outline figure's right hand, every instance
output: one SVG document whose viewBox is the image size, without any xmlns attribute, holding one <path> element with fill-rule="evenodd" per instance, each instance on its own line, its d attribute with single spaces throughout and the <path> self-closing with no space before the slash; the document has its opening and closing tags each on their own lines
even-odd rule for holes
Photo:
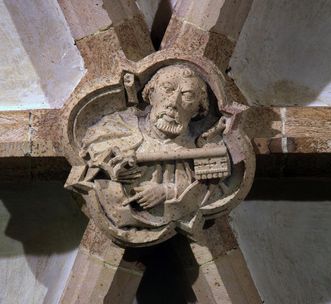
<svg viewBox="0 0 331 304">
<path fill-rule="evenodd" d="M 99 166 L 103 169 L 108 173 L 111 179 L 117 181 L 125 183 L 132 183 L 137 178 L 141 177 L 141 170 L 137 167 L 136 160 L 136 155 L 134 150 L 130 150 L 125 152 L 120 151 L 116 146 L 111 153 L 112 157 L 106 162 L 104 162 Z"/>
</svg>

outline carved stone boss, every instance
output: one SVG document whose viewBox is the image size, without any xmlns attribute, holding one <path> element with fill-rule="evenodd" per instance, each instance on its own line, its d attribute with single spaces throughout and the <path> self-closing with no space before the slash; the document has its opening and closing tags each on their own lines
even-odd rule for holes
<svg viewBox="0 0 331 304">
<path fill-rule="evenodd" d="M 148 246 L 165 240 L 180 232 L 193 239 L 199 239 L 206 220 L 214 218 L 228 212 L 244 198 L 251 186 L 255 169 L 255 158 L 249 141 L 241 129 L 239 122 L 241 113 L 246 107 L 226 98 L 224 90 L 224 78 L 214 65 L 205 58 L 177 57 L 163 51 L 148 57 L 137 63 L 127 63 L 122 66 L 121 78 L 115 83 L 96 89 L 92 87 L 72 99 L 72 106 L 67 110 L 68 116 L 65 135 L 68 141 L 68 158 L 73 166 L 65 187 L 79 193 L 85 201 L 85 211 L 100 229 L 116 243 L 123 246 Z"/>
</svg>

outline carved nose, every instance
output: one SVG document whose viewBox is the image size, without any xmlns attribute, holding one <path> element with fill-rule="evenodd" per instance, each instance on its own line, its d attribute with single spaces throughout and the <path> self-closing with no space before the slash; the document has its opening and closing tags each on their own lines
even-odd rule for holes
<svg viewBox="0 0 331 304">
<path fill-rule="evenodd" d="M 174 94 L 173 94 L 169 97 L 167 106 L 169 107 L 176 108 L 177 108 L 178 103 L 180 100 L 180 93 L 179 91 L 175 91 Z"/>
</svg>

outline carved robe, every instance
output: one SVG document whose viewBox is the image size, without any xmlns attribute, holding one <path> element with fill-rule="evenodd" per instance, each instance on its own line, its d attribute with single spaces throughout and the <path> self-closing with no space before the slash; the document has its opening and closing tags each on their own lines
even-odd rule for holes
<svg viewBox="0 0 331 304">
<path fill-rule="evenodd" d="M 144 153 L 177 150 L 183 148 L 195 148 L 194 139 L 187 134 L 181 135 L 174 139 L 161 140 L 150 135 L 150 129 L 148 116 L 135 108 L 128 108 L 126 110 L 108 115 L 104 117 L 95 125 L 89 129 L 83 140 L 83 151 L 88 154 L 92 162 L 96 162 L 112 149 L 118 147 L 122 152 L 132 150 L 140 153 Z M 142 169 L 142 176 L 138 178 L 131 184 L 127 184 L 123 185 L 126 195 L 132 194 L 132 188 L 147 182 L 151 181 L 166 185 L 167 189 L 165 203 L 172 202 L 180 197 L 188 187 L 192 186 L 194 182 L 194 174 L 192 168 L 192 164 L 186 161 L 166 161 L 157 163 L 148 163 L 138 167 Z M 162 203 L 148 210 L 149 214 L 160 219 L 160 224 L 170 221 L 173 215 L 168 214 Z"/>
</svg>

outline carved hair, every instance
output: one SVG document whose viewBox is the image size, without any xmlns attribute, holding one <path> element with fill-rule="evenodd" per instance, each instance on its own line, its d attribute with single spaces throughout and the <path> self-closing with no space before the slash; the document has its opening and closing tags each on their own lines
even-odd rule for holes
<svg viewBox="0 0 331 304">
<path fill-rule="evenodd" d="M 159 69 L 145 86 L 142 93 L 143 100 L 148 103 L 150 103 L 150 95 L 153 91 L 161 74 L 166 71 L 175 68 L 184 78 L 194 78 L 198 81 L 198 85 L 200 92 L 199 96 L 200 106 L 198 115 L 202 117 L 208 115 L 209 105 L 207 90 L 207 86 L 205 82 L 190 68 L 184 65 L 180 64 L 176 64 Z"/>
</svg>

